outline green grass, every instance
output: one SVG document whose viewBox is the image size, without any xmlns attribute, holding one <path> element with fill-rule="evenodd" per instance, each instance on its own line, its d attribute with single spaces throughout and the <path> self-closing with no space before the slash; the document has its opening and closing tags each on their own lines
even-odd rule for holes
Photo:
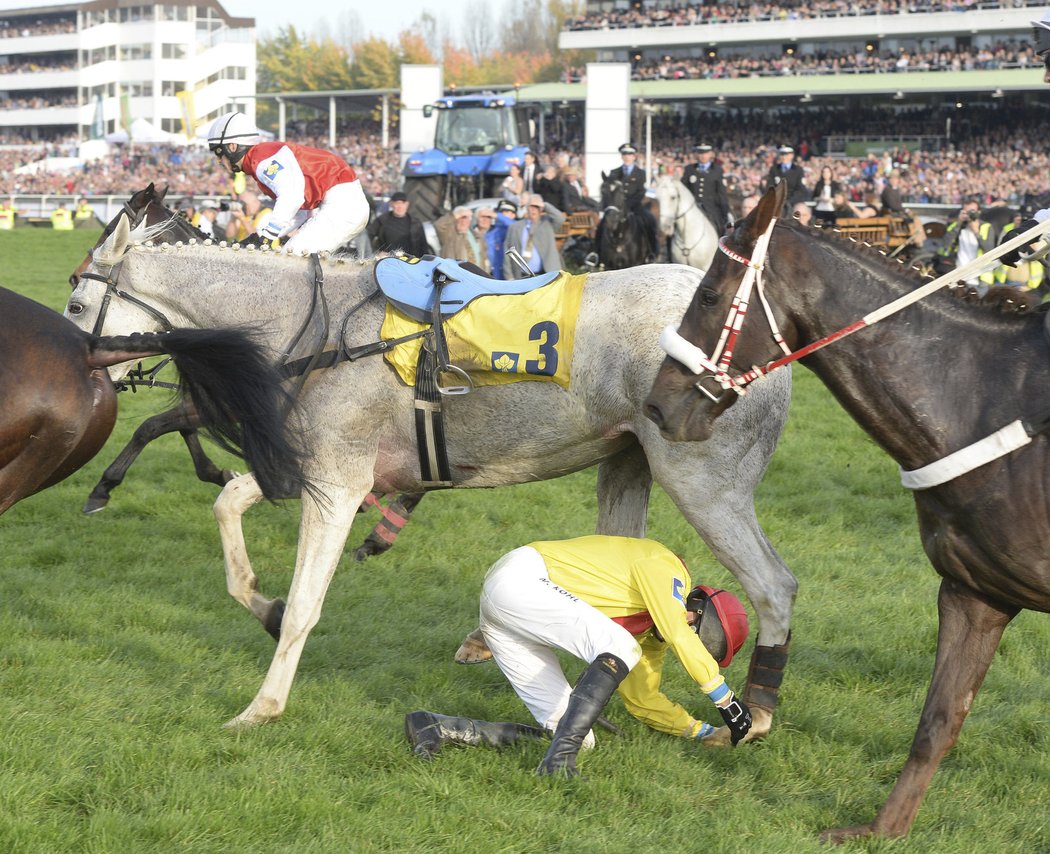
<svg viewBox="0 0 1050 854">
<path fill-rule="evenodd" d="M 78 512 L 90 488 L 140 421 L 169 402 L 163 391 L 121 396 L 118 426 L 105 450 L 78 475 L 12 508 L 0 523 L 0 850 L 23 852 L 709 852 L 818 852 L 821 828 L 869 820 L 885 799 L 906 756 L 927 688 L 936 638 L 936 577 L 920 550 L 911 499 L 898 484 L 895 466 L 864 437 L 811 374 L 799 369 L 789 426 L 758 496 L 760 519 L 800 581 L 791 659 L 773 732 L 765 742 L 720 753 L 650 731 L 629 717 L 615 698 L 608 714 L 625 731 L 582 759 L 587 782 L 546 782 L 532 776 L 543 749 L 534 743 L 505 750 L 449 749 L 429 765 L 411 757 L 401 731 L 403 714 L 415 708 L 526 722 L 527 714 L 494 666 L 457 667 L 451 653 L 474 624 L 483 571 L 500 553 L 530 540 L 588 533 L 595 523 L 594 473 L 494 491 L 462 491 L 429 495 L 392 552 L 361 566 L 344 557 L 303 658 L 288 710 L 278 723 L 236 734 L 221 727 L 255 696 L 275 645 L 248 613 L 227 596 L 211 504 L 217 491 L 196 481 L 180 439 L 168 436 L 148 448 L 105 513 L 89 518 Z M 1050 852 L 1050 695 L 1045 674 L 1050 622 L 1026 612 L 1010 627 L 956 747 L 942 764 L 907 841 L 855 841 L 843 850 L 873 852 Z M 66 280 L 97 232 L 0 231 L 0 283 L 60 310 L 68 294 Z M 247 541 L 264 589 L 270 596 L 286 593 L 294 560 L 298 507 L 257 507 L 245 518 Z M 741 592 L 658 490 L 651 507 L 650 534 L 683 553 L 698 578 Z M 667 692 L 704 717 L 714 711 L 675 663 L 665 679 Z M 751 643 L 727 671 L 731 686 L 743 686 Z M 374 513 L 356 523 L 349 542 L 356 545 L 376 517 Z"/>
</svg>

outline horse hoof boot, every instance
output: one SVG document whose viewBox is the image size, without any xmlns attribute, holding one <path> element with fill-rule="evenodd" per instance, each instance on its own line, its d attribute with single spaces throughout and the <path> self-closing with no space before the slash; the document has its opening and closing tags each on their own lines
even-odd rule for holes
<svg viewBox="0 0 1050 854">
<path fill-rule="evenodd" d="M 412 747 L 413 753 L 423 759 L 429 760 L 440 751 L 443 741 L 440 727 L 436 718 L 433 714 L 427 711 L 415 711 L 405 715 L 404 724 L 406 738 Z"/>
</svg>

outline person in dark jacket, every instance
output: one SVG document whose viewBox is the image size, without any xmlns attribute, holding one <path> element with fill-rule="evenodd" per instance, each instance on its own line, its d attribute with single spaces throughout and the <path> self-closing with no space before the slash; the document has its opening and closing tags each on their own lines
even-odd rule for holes
<svg viewBox="0 0 1050 854">
<path fill-rule="evenodd" d="M 622 181 L 625 189 L 627 210 L 639 217 L 648 243 L 647 252 L 650 259 L 654 259 L 658 256 L 657 235 L 657 225 L 653 215 L 645 204 L 646 190 L 646 179 L 645 170 L 636 165 L 637 149 L 632 143 L 625 143 L 618 148 L 622 161 L 622 165 L 611 170 L 608 175 L 608 179 Z"/>
<path fill-rule="evenodd" d="M 805 201 L 808 197 L 803 181 L 804 174 L 802 169 L 794 160 L 795 154 L 793 146 L 783 145 L 777 149 L 778 155 L 778 162 L 773 164 L 767 174 L 766 190 L 771 189 L 779 183 L 785 183 L 787 192 L 784 211 L 785 216 L 789 216 L 792 205 L 799 201 Z"/>
<path fill-rule="evenodd" d="M 714 226 L 719 234 L 724 233 L 729 217 L 729 201 L 725 187 L 722 167 L 715 161 L 713 147 L 705 142 L 694 147 L 697 154 L 697 162 L 686 166 L 680 182 L 696 197 L 697 204 Z"/>
<path fill-rule="evenodd" d="M 430 252 L 421 223 L 408 213 L 410 203 L 405 192 L 397 191 L 390 198 L 390 209 L 369 224 L 367 231 L 375 251 L 380 251 L 392 253 L 399 252 L 418 257 Z"/>
</svg>

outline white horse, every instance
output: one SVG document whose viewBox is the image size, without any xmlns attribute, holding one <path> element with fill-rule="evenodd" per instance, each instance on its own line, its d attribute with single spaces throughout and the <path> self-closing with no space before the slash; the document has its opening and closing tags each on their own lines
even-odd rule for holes
<svg viewBox="0 0 1050 854">
<path fill-rule="evenodd" d="M 655 188 L 660 210 L 660 232 L 666 238 L 671 238 L 671 262 L 690 265 L 706 272 L 717 250 L 719 235 L 715 227 L 698 205 L 695 198 L 679 180 L 669 175 L 664 175 L 657 180 Z"/>
<path fill-rule="evenodd" d="M 785 649 L 797 583 L 756 522 L 753 497 L 787 418 L 791 380 L 785 371 L 726 414 L 717 437 L 707 444 L 666 442 L 640 408 L 662 360 L 658 331 L 684 312 L 702 276 L 690 267 L 663 265 L 590 275 L 584 289 L 573 350 L 557 356 L 572 359 L 569 389 L 547 382 L 521 382 L 485 387 L 444 401 L 448 454 L 456 487 L 486 487 L 546 479 L 598 465 L 598 532 L 645 536 L 648 499 L 653 480 L 660 484 L 720 560 L 737 577 L 757 611 L 761 629 L 756 650 Z M 313 373 L 298 397 L 308 479 L 328 500 L 304 493 L 296 567 L 286 603 L 262 596 L 246 551 L 240 517 L 263 496 L 252 474 L 227 483 L 215 505 L 225 559 L 228 591 L 265 625 L 279 627 L 277 650 L 257 697 L 228 725 L 255 724 L 277 718 L 284 711 L 305 640 L 316 621 L 357 509 L 369 491 L 422 492 L 414 426 L 414 394 L 379 355 Z M 104 334 L 161 328 L 164 322 L 187 327 L 242 326 L 256 328 L 276 360 L 306 324 L 308 331 L 292 357 L 312 353 L 319 342 L 328 350 L 377 341 L 385 304 L 377 292 L 370 263 L 324 261 L 324 292 L 332 321 L 326 342 L 318 341 L 323 322 L 303 324 L 312 312 L 314 269 L 310 258 L 202 245 L 152 247 L 133 240 L 124 218 L 94 255 L 91 269 L 109 282 L 83 278 L 70 297 L 66 315 L 84 329 L 94 326 L 105 300 Z M 775 698 L 765 714 L 756 708 L 755 736 L 768 732 Z"/>
</svg>

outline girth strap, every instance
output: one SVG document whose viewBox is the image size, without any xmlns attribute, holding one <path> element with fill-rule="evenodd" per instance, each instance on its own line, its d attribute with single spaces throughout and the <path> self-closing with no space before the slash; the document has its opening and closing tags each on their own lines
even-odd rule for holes
<svg viewBox="0 0 1050 854">
<path fill-rule="evenodd" d="M 421 348 L 416 372 L 415 393 L 415 424 L 422 483 L 425 489 L 448 488 L 453 486 L 448 460 L 445 432 L 443 424 L 441 396 L 437 380 L 437 360 L 433 350 L 434 344 L 432 335 L 427 335 Z"/>
</svg>

